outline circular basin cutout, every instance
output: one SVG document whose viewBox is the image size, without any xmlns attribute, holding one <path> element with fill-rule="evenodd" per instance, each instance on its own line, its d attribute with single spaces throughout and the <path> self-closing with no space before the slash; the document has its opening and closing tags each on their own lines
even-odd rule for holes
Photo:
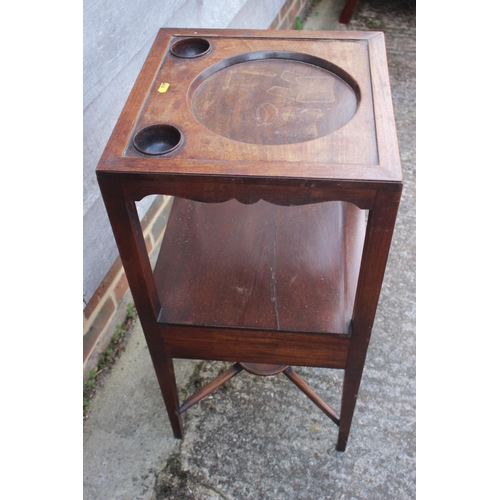
<svg viewBox="0 0 500 500">
<path fill-rule="evenodd" d="M 179 147 L 182 141 L 182 135 L 179 129 L 171 125 L 165 124 L 156 124 L 154 125 L 148 126 L 138 131 L 135 135 L 133 141 L 134 147 L 141 153 L 149 155 L 161 155 L 169 153 L 173 151 Z"/>
<path fill-rule="evenodd" d="M 267 145 L 281 145 L 305 142 L 325 136 L 344 126 L 356 113 L 360 98 L 358 85 L 346 72 L 329 62 L 306 54 L 287 52 L 263 52 L 245 54 L 219 62 L 203 71 L 192 83 L 189 93 L 192 111 L 197 120 L 211 131 L 229 139 L 250 144 Z"/>
<path fill-rule="evenodd" d="M 176 41 L 172 44 L 171 49 L 171 53 L 177 57 L 184 58 L 194 58 L 202 56 L 208 53 L 212 45 L 205 39 L 201 38 L 187 38 Z"/>
</svg>

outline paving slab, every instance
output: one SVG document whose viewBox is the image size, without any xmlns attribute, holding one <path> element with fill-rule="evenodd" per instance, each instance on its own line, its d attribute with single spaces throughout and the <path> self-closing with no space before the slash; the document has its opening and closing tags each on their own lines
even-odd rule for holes
<svg viewBox="0 0 500 500">
<path fill-rule="evenodd" d="M 358 3 L 348 30 L 384 30 L 405 183 L 391 251 L 347 450 L 343 454 L 334 450 L 338 428 L 283 375 L 259 378 L 244 371 L 184 414 L 185 436 L 182 441 L 174 439 L 139 322 L 133 328 L 126 349 L 93 400 L 89 417 L 84 424 L 84 498 L 88 500 L 237 499 L 371 499 L 415 499 L 415 136 L 415 9 L 411 2 L 371 0 Z M 181 400 L 225 369 L 229 363 L 175 360 Z M 312 368 L 297 368 L 297 372 L 334 408 L 339 408 L 342 372 Z M 304 25 L 305 29 L 346 29 L 337 22 L 342 2 L 324 0 L 312 9 Z"/>
</svg>

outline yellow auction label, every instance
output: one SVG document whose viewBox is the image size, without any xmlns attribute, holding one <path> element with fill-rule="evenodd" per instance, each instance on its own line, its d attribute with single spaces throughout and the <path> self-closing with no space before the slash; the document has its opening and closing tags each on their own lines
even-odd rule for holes
<svg viewBox="0 0 500 500">
<path fill-rule="evenodd" d="M 165 82 L 163 82 L 158 89 L 158 92 L 161 93 L 165 93 L 168 89 L 170 85 L 169 83 Z"/>
</svg>

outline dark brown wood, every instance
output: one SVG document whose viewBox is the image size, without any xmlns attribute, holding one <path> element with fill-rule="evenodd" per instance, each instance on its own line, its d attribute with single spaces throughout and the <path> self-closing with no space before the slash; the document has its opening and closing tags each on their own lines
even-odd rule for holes
<svg viewBox="0 0 500 500">
<path fill-rule="evenodd" d="M 185 411 L 198 402 L 202 399 L 210 394 L 222 385 L 239 373 L 243 368 L 239 363 L 235 363 L 228 369 L 218 377 L 207 384 L 201 389 L 192 395 L 179 407 L 178 412 L 179 414 Z"/>
<path fill-rule="evenodd" d="M 345 368 L 350 339 L 350 335 L 342 334 L 289 332 L 283 331 L 247 329 L 237 329 L 219 326 L 214 327 L 182 325 L 171 325 L 159 323 L 158 328 L 169 356 L 175 358 L 215 360 L 226 361 L 242 360 L 251 363 L 287 364 L 294 365 L 330 368 Z"/>
<path fill-rule="evenodd" d="M 303 378 L 298 375 L 290 366 L 283 373 L 305 394 L 335 423 L 339 425 L 340 421 L 340 417 L 318 394 L 305 382 Z"/>
<path fill-rule="evenodd" d="M 183 436 L 179 414 L 242 369 L 263 375 L 282 371 L 339 426 L 337 450 L 346 448 L 403 184 L 382 32 L 322 32 L 164 29 L 160 30 L 97 167 L 97 178 L 137 308 L 175 437 Z M 151 268 L 134 203 L 153 193 L 176 196 L 155 270 Z M 179 406 L 172 358 L 209 359 L 236 362 L 234 367 Z M 290 365 L 345 369 L 340 417 L 293 370 Z"/>
<path fill-rule="evenodd" d="M 360 0 L 347 0 L 345 5 L 340 15 L 339 22 L 347 25 L 350 21 L 353 12 L 357 5 L 359 1 Z"/>
<path fill-rule="evenodd" d="M 163 194 L 208 203 L 219 203 L 235 199 L 244 204 L 253 204 L 260 200 L 266 201 L 281 206 L 292 206 L 332 201 L 347 201 L 354 204 L 362 209 L 371 209 L 377 192 L 372 182 L 326 181 L 322 180 L 308 181 L 301 179 L 275 179 L 240 177 L 207 177 L 192 175 L 188 176 L 153 174 L 143 176 L 136 174 L 128 174 L 123 179 L 123 188 L 128 198 L 139 201 L 146 196 L 154 194 Z M 106 173 L 101 173 L 100 178 L 108 178 L 112 183 L 117 175 Z M 386 190 L 398 190 L 397 185 L 389 184 Z"/>
<path fill-rule="evenodd" d="M 146 339 L 148 347 L 172 427 L 173 433 L 176 438 L 181 438 L 183 433 L 182 423 L 178 414 L 179 403 L 172 358 L 168 356 L 162 341 L 156 318 L 160 310 L 160 305 L 148 256 L 136 207 L 133 202 L 125 200 L 120 184 L 107 182 L 102 179 L 99 184 L 127 278 Z"/>
<path fill-rule="evenodd" d="M 372 86 L 372 79 L 380 73 L 378 58 L 383 56 L 383 33 L 282 32 L 281 39 L 269 31 L 210 30 L 204 31 L 162 29 L 144 66 L 104 153 L 98 171 L 132 173 L 141 173 L 145 179 L 152 173 L 228 176 L 233 178 L 263 176 L 269 179 L 305 179 L 401 181 L 401 173 L 398 161 L 380 162 L 380 155 L 393 148 L 392 141 L 378 141 L 378 128 L 384 129 L 389 113 L 380 113 L 390 100 L 386 86 Z M 142 128 L 157 123 L 175 125 L 184 135 L 183 143 L 174 153 L 155 157 L 154 161 L 134 149 L 133 138 Z M 207 98 L 203 104 L 196 100 L 197 92 L 213 78 L 221 77 L 221 90 L 227 84 L 233 106 L 246 101 L 249 90 L 262 105 L 262 110 L 226 109 L 211 101 L 209 92 L 204 93 Z M 176 57 L 170 53 L 170 45 L 188 35 L 206 38 L 213 46 L 207 55 L 190 60 Z M 352 103 L 344 111 L 342 97 L 354 94 L 356 101 L 356 112 L 343 126 L 328 133 L 335 125 L 331 126 L 328 117 L 351 115 Z M 203 123 L 222 123 L 221 115 L 229 113 L 232 119 L 230 132 L 210 130 L 195 117 L 197 110 L 203 110 Z M 311 90 L 299 92 L 313 78 L 322 82 L 332 81 L 331 89 L 327 82 L 318 102 L 313 101 Z M 314 133 L 308 141 L 275 144 L 277 135 L 291 137 L 303 134 L 304 122 Z M 245 85 L 233 86 L 219 75 L 237 69 L 238 73 L 245 72 Z M 259 143 L 250 143 L 225 137 L 245 137 L 250 125 L 258 131 Z M 334 98 L 331 110 L 325 101 L 332 91 Z M 167 92 L 158 92 L 163 82 L 169 84 Z M 291 71 L 282 66 L 290 64 L 301 69 Z M 255 64 L 266 66 L 266 70 L 255 71 Z"/>
<path fill-rule="evenodd" d="M 287 369 L 289 367 L 286 365 L 271 364 L 257 363 L 243 363 L 239 362 L 240 366 L 248 372 L 254 374 L 254 375 L 265 376 L 277 375 Z"/>
<path fill-rule="evenodd" d="M 239 56 L 225 60 L 214 69 L 210 68 L 197 77 L 191 88 L 191 104 L 194 115 L 198 121 L 210 130 L 224 137 L 249 144 L 268 145 L 296 144 L 328 135 L 346 124 L 355 115 L 360 93 L 354 80 L 350 85 L 337 75 L 340 71 L 333 64 L 328 70 L 316 63 L 324 61 L 292 52 L 286 53 L 287 58 L 277 59 L 275 52 L 261 52 L 260 57 L 246 61 Z M 241 99 L 241 88 L 245 88 L 245 99 Z M 240 120 L 235 121 L 233 116 L 239 116 Z M 233 64 L 241 59 L 243 63 Z"/>
<path fill-rule="evenodd" d="M 353 317 L 353 329 L 344 376 L 341 409 L 341 420 L 337 445 L 337 451 L 345 451 L 349 434 L 366 356 L 388 256 L 399 204 L 400 194 L 387 193 L 381 192 L 377 198 L 374 210 L 370 213 L 364 250 Z"/>
<path fill-rule="evenodd" d="M 155 271 L 155 278 L 162 308 L 159 317 L 160 321 L 167 324 L 216 326 L 223 325 L 228 327 L 305 332 L 348 333 L 364 236 L 365 215 L 361 210 L 340 201 L 295 207 L 279 207 L 262 201 L 248 207 L 234 201 L 217 204 L 207 204 L 177 199 L 173 203 L 167 228 Z M 347 275 L 345 263 L 349 257 L 351 277 Z M 345 235 L 349 235 L 349 253 Z"/>
</svg>

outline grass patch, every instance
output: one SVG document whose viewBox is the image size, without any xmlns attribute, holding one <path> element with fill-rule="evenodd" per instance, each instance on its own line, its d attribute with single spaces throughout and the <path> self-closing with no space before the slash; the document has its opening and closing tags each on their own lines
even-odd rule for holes
<svg viewBox="0 0 500 500">
<path fill-rule="evenodd" d="M 116 325 L 115 331 L 108 346 L 101 355 L 97 366 L 95 370 L 91 370 L 88 378 L 84 385 L 83 392 L 83 419 L 87 420 L 90 409 L 90 403 L 94 396 L 98 387 L 104 376 L 116 362 L 125 347 L 128 332 L 133 325 L 137 317 L 137 313 L 134 304 L 128 303 L 126 311 L 126 317 L 124 321 L 121 325 Z"/>
</svg>

